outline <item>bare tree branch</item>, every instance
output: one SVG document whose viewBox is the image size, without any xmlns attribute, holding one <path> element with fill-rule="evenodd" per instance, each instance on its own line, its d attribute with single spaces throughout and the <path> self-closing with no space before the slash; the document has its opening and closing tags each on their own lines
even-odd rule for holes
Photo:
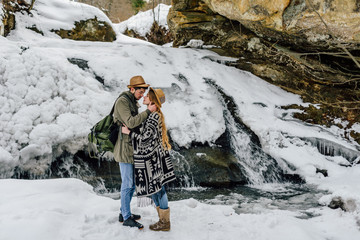
<svg viewBox="0 0 360 240">
<path fill-rule="evenodd" d="M 336 41 L 335 35 L 333 33 L 324 20 L 318 12 L 317 12 L 312 3 L 311 0 L 307 0 L 308 3 L 312 9 L 318 16 L 322 22 L 325 26 L 329 34 L 336 42 L 338 47 L 342 49 L 354 62 L 357 66 L 359 68 L 360 68 L 360 64 L 359 63 L 355 58 L 340 42 Z"/>
<path fill-rule="evenodd" d="M 31 4 L 28 9 L 29 12 L 32 10 L 35 2 L 35 0 L 32 0 Z"/>
</svg>

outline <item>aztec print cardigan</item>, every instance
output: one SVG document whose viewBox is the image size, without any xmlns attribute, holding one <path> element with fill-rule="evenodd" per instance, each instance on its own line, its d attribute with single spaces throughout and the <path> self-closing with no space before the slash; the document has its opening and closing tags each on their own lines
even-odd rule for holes
<svg viewBox="0 0 360 240">
<path fill-rule="evenodd" d="M 135 132 L 130 132 L 130 137 L 131 137 L 134 150 L 134 170 L 136 190 L 137 196 L 141 197 L 144 196 L 149 196 L 160 191 L 163 185 L 176 179 L 175 176 L 172 163 L 169 155 L 169 151 L 164 149 L 162 142 L 162 128 L 160 116 L 157 112 L 152 112 L 145 121 L 139 134 Z"/>
</svg>

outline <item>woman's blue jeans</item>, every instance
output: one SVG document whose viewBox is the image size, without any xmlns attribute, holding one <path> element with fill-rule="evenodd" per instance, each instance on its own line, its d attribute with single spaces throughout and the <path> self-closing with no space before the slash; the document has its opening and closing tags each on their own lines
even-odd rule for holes
<svg viewBox="0 0 360 240">
<path fill-rule="evenodd" d="M 163 187 L 162 185 L 162 189 L 158 192 L 152 195 L 151 196 L 152 199 L 157 207 L 160 207 L 160 209 L 168 209 L 168 200 L 164 185 Z"/>
<path fill-rule="evenodd" d="M 122 182 L 121 185 L 121 193 L 120 191 L 121 197 L 121 205 L 120 210 L 123 216 L 124 220 L 128 219 L 131 216 L 130 203 L 134 193 L 135 189 L 134 169 L 134 165 L 129 163 L 119 163 Z"/>
</svg>

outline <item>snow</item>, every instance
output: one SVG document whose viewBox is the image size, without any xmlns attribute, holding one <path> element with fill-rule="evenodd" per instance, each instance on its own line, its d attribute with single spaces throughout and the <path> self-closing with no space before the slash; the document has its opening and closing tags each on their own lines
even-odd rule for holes
<svg viewBox="0 0 360 240">
<path fill-rule="evenodd" d="M 134 212 L 142 216 L 141 223 L 147 227 L 142 230 L 122 226 L 118 221 L 119 207 L 119 200 L 114 200 L 110 198 L 96 195 L 93 191 L 91 186 L 77 179 L 27 180 L 4 179 L 0 182 L 0 240 L 35 239 L 87 239 L 132 239 L 136 238 L 145 239 L 187 239 L 192 240 L 233 239 L 239 237 L 246 240 L 262 240 L 271 239 L 286 240 L 290 239 L 299 240 L 305 240 L 344 239 L 351 240 L 359 239 L 360 234 L 353 213 L 345 213 L 340 210 L 332 210 L 326 207 L 309 210 L 312 214 L 319 216 L 307 220 L 301 218 L 301 214 L 289 211 L 279 210 L 268 210 L 262 209 L 261 214 L 251 213 L 236 214 L 232 205 L 215 205 L 202 203 L 192 198 L 178 201 L 170 201 L 169 205 L 171 213 L 171 232 L 153 232 L 148 229 L 148 225 L 157 221 L 157 212 L 152 206 L 144 207 L 136 207 L 136 197 L 131 206 Z"/>
<path fill-rule="evenodd" d="M 352 129 L 357 132 L 360 132 L 360 123 L 355 123 L 354 125 L 353 123 Z"/>
<path fill-rule="evenodd" d="M 160 4 L 154 8 L 154 13 L 153 11 L 151 10 L 143 12 L 141 11 L 137 14 L 131 17 L 127 20 L 118 24 L 114 24 L 114 28 L 118 31 L 117 32 L 123 33 L 127 30 L 132 30 L 139 34 L 140 36 L 145 37 L 146 35 L 150 30 L 151 29 L 154 17 L 155 12 L 155 19 L 158 23 L 158 24 L 166 29 L 168 29 L 167 20 L 167 15 L 169 10 L 171 6 L 163 4 Z"/>
<path fill-rule="evenodd" d="M 47 171 L 52 160 L 63 151 L 74 153 L 85 146 L 89 129 L 110 111 L 114 101 L 124 89 L 132 76 L 141 74 L 151 86 L 164 89 L 167 101 L 162 108 L 171 138 L 180 146 L 189 148 L 192 142 L 213 143 L 225 132 L 224 106 L 213 87 L 204 80 L 211 79 L 228 95 L 232 96 L 238 108 L 237 113 L 245 124 L 258 136 L 264 151 L 272 156 L 286 170 L 290 164 L 297 170 L 287 169 L 303 176 L 307 182 L 330 192 L 318 200 L 324 207 L 307 210 L 317 217 L 301 220 L 301 212 L 295 211 L 261 209 L 258 213 L 236 213 L 233 205 L 211 205 L 191 199 L 170 202 L 172 218 L 172 230 L 168 233 L 154 233 L 147 229 L 140 231 L 123 227 L 117 221 L 120 201 L 95 194 L 90 186 L 76 179 L 28 180 L 0 179 L 0 239 L 111 239 L 120 237 L 154 239 L 221 239 L 239 236 L 244 239 L 359 239 L 360 189 L 358 182 L 360 175 L 360 165 L 340 166 L 349 161 L 341 156 L 323 156 L 306 138 L 324 139 L 360 156 L 358 143 L 344 139 L 344 132 L 334 125 L 330 128 L 306 124 L 292 118 L 290 110 L 282 110 L 280 106 L 291 104 L 307 105 L 296 95 L 287 92 L 247 72 L 220 64 L 210 59 L 230 61 L 208 50 L 183 48 L 177 49 L 156 45 L 122 35 L 120 26 L 129 26 L 145 34 L 151 24 L 152 18 L 151 11 L 141 13 L 118 25 L 113 25 L 117 32 L 117 40 L 112 43 L 72 41 L 58 37 L 50 29 L 72 28 L 75 21 L 96 17 L 111 24 L 107 17 L 94 7 L 66 0 L 36 0 L 32 17 L 16 13 L 17 25 L 7 38 L 0 37 L 0 178 L 10 178 L 16 166 L 40 175 Z M 356 206 L 352 212 L 332 210 L 325 206 L 337 195 Z M 146 227 L 155 220 L 155 211 L 151 207 L 137 208 L 133 200 L 133 209 L 144 216 L 142 222 Z M 89 69 L 83 70 L 67 60 L 71 58 L 87 60 Z M 165 25 L 164 20 L 169 7 L 161 5 L 161 25 Z M 329 178 L 315 172 L 316 168 L 328 170 Z M 44 36 L 26 28 L 35 26 L 43 32 Z M 105 80 L 104 86 L 95 79 L 95 74 Z M 353 130 L 360 132 L 360 124 L 354 124 Z"/>
</svg>

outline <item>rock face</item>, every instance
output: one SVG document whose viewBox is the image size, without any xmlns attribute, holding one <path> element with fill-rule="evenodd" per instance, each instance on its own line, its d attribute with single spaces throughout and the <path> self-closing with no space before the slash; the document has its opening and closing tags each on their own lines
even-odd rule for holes
<svg viewBox="0 0 360 240">
<path fill-rule="evenodd" d="M 172 159 L 176 176 L 176 180 L 169 185 L 175 187 L 194 186 L 221 187 L 227 187 L 239 184 L 244 184 L 248 182 L 235 156 L 229 152 L 219 149 L 204 146 L 190 149 L 189 150 L 183 149 L 179 151 L 172 151 Z M 113 190 L 118 189 L 121 183 L 121 177 L 118 163 L 111 159 L 96 159 L 92 158 L 84 151 L 80 151 L 73 155 L 65 152 L 54 161 L 51 165 L 51 169 L 48 177 L 76 177 L 81 179 L 96 187 L 102 185 L 109 190 Z M 31 176 L 26 172 L 15 172 L 21 178 L 37 177 Z"/>
<path fill-rule="evenodd" d="M 359 1 L 353 0 L 278 0 L 271 1 L 252 0 L 203 0 L 214 12 L 227 17 L 229 19 L 238 21 L 244 26 L 259 35 L 263 35 L 276 41 L 282 41 L 284 38 L 288 44 L 296 43 L 298 38 L 305 42 L 307 41 L 309 45 L 327 40 L 336 47 L 338 41 L 350 44 L 360 41 L 360 7 Z M 331 40 L 331 36 L 336 39 Z"/>
<path fill-rule="evenodd" d="M 253 0 L 173 0 L 173 7 L 169 19 L 172 26 L 176 28 L 182 25 L 201 23 L 202 20 L 204 25 L 212 23 L 218 23 L 221 18 L 224 17 L 221 22 L 228 20 L 234 20 L 260 37 L 301 50 L 303 46 L 307 46 L 306 50 L 323 48 L 326 49 L 330 48 L 339 49 L 339 43 L 344 43 L 349 50 L 358 49 L 360 41 L 360 2 L 356 0 L 278 0 L 271 1 Z M 233 30 L 238 31 L 239 29 L 232 27 Z"/>
<path fill-rule="evenodd" d="M 222 149 L 202 146 L 203 147 L 196 147 L 189 149 L 183 149 L 178 152 L 174 152 L 172 156 L 175 172 L 177 176 L 177 184 L 184 186 L 189 185 L 215 187 L 227 187 L 238 184 L 246 184 L 247 180 L 244 174 L 244 171 L 239 164 L 237 159 L 230 151 L 226 151 Z"/>
<path fill-rule="evenodd" d="M 173 6 L 170 10 L 168 17 L 168 24 L 173 34 L 175 47 L 185 45 L 192 39 L 201 39 L 205 45 L 214 45 L 219 48 L 212 49 L 220 54 L 239 58 L 237 67 L 250 72 L 286 90 L 300 95 L 307 102 L 318 104 L 319 108 L 311 105 L 307 108 L 300 108 L 304 111 L 295 116 L 310 123 L 330 126 L 336 124 L 335 119 L 341 119 L 349 123 L 339 127 L 344 128 L 344 136 L 360 143 L 360 133 L 352 129 L 353 124 L 360 122 L 360 63 L 360 24 L 360 2 L 355 0 L 279 0 L 271 1 L 249 0 L 173 0 Z M 300 106 L 289 106 L 294 109 Z"/>
</svg>

